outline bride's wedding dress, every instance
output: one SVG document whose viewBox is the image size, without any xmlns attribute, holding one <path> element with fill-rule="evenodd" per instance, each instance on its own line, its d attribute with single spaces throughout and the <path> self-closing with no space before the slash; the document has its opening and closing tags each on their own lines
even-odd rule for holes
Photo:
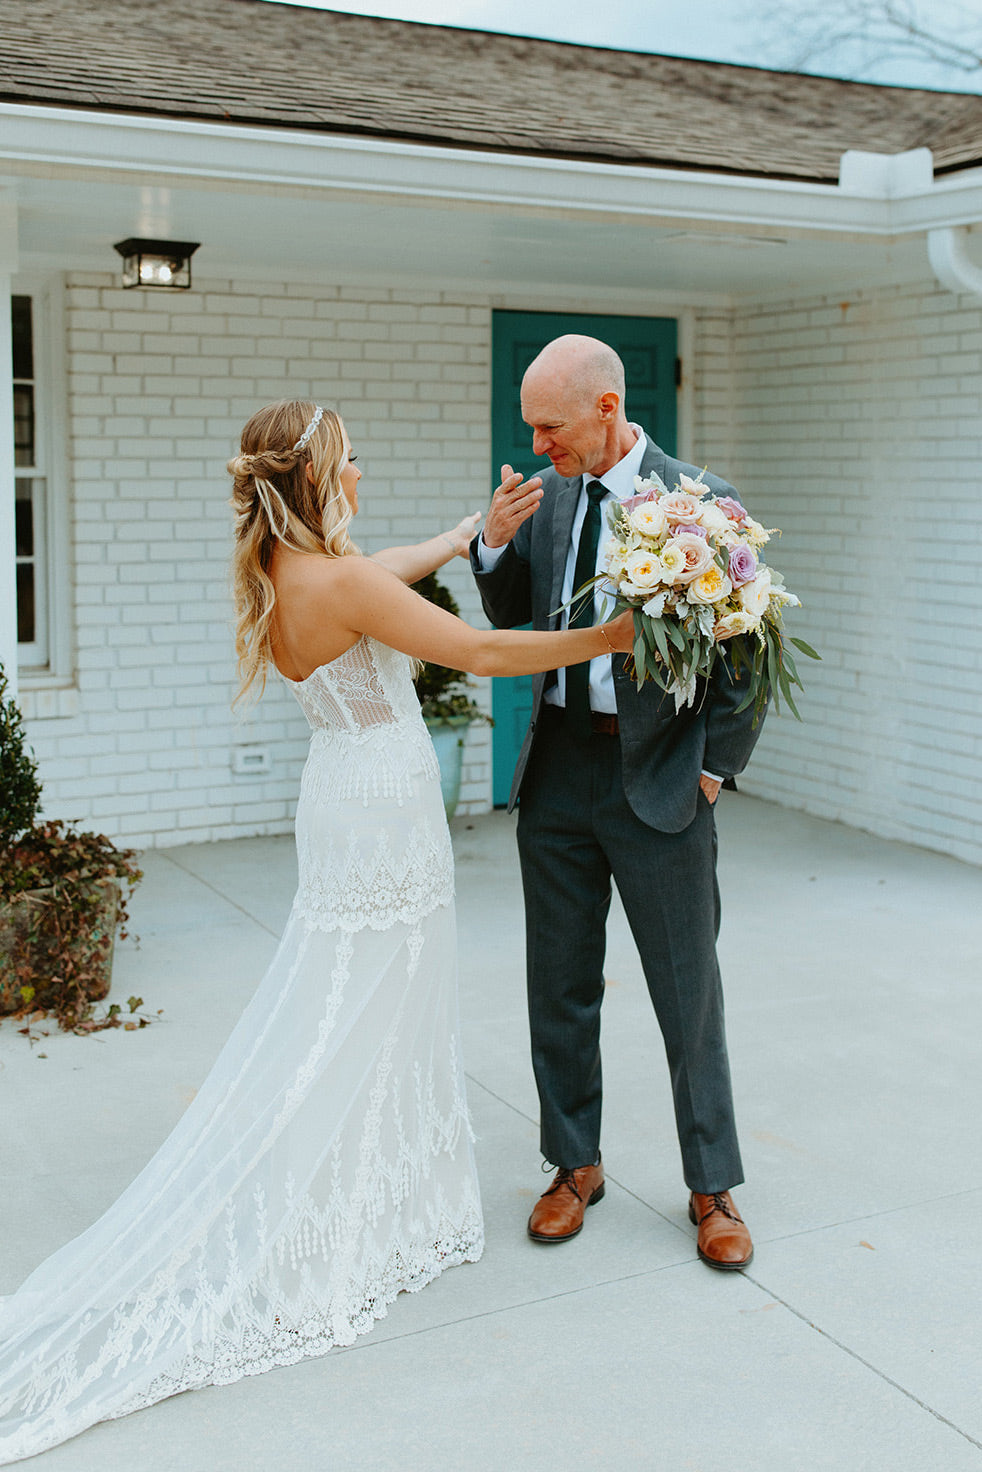
<svg viewBox="0 0 982 1472">
<path fill-rule="evenodd" d="M 191 1106 L 148 1166 L 97 1223 L 42 1264 L 0 1310 L 0 1464 L 31 1456 L 106 1418 L 118 1417 L 183 1390 L 228 1382 L 353 1342 L 402 1290 L 417 1290 L 449 1266 L 478 1258 L 484 1240 L 458 1047 L 452 857 L 433 750 L 419 713 L 407 658 L 367 638 L 293 687 L 313 731 L 296 815 L 300 887 L 272 965 Z"/>
</svg>

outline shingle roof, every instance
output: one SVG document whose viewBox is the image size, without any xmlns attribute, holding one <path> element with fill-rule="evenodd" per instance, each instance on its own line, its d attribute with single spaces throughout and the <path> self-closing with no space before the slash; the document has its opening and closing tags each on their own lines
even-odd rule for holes
<svg viewBox="0 0 982 1472">
<path fill-rule="evenodd" d="M 982 97 L 870 85 L 700 61 L 577 45 L 242 0 L 0 0 L 0 100 L 331 132 L 478 149 L 828 182 L 836 180 L 840 155 L 848 148 L 890 153 L 923 146 L 933 149 L 937 173 L 982 163 Z"/>
</svg>

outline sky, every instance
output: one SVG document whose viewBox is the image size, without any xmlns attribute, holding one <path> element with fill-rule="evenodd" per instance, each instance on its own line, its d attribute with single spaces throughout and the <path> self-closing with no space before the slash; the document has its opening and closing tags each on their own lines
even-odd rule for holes
<svg viewBox="0 0 982 1472">
<path fill-rule="evenodd" d="M 587 4 L 576 0 L 267 0 L 271 3 L 307 4 L 311 7 L 547 38 L 645 52 L 671 54 L 790 70 L 801 64 L 802 39 L 814 33 L 828 37 L 839 14 L 861 12 L 868 16 L 891 0 L 601 0 Z M 982 92 L 982 68 L 970 73 L 932 64 L 923 58 L 884 57 L 882 46 L 847 42 L 834 52 L 825 51 L 804 65 L 809 71 L 902 85 Z M 913 22 L 945 33 L 958 43 L 967 43 L 982 54 L 982 0 L 892 0 L 893 7 L 908 12 Z"/>
</svg>

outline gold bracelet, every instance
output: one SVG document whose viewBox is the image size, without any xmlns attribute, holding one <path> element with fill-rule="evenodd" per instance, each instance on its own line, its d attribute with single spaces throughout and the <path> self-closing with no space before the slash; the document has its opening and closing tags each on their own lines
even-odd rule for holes
<svg viewBox="0 0 982 1472">
<path fill-rule="evenodd" d="M 611 656 L 615 653 L 614 649 L 610 642 L 606 632 L 605 625 L 602 623 L 599 627 Z"/>
</svg>

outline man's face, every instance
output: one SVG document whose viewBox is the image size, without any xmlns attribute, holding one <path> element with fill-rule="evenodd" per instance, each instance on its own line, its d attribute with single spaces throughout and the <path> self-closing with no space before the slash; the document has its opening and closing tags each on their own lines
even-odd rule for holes
<svg viewBox="0 0 982 1472">
<path fill-rule="evenodd" d="M 533 452 L 538 456 L 548 456 L 558 474 L 566 478 L 593 473 L 595 465 L 603 461 L 607 447 L 607 416 L 601 403 L 591 405 L 588 400 L 575 396 L 556 382 L 531 378 L 523 382 L 521 394 L 522 417 L 533 431 Z"/>
</svg>

